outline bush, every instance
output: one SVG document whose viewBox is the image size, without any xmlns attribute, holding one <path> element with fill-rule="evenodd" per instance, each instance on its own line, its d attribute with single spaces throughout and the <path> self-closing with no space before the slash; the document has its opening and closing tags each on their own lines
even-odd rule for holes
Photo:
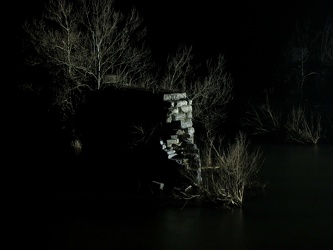
<svg viewBox="0 0 333 250">
<path fill-rule="evenodd" d="M 323 135 L 323 131 L 321 123 L 321 115 L 318 113 L 314 113 L 311 111 L 307 112 L 304 107 L 299 106 L 296 108 L 294 107 L 289 114 L 286 123 L 285 127 L 287 131 L 286 136 L 287 141 L 301 143 L 310 143 L 317 144 L 319 140 Z"/>
<path fill-rule="evenodd" d="M 272 135 L 280 140 L 289 142 L 300 143 L 300 144 L 309 143 L 317 144 L 320 139 L 324 137 L 321 115 L 318 111 L 316 112 L 306 109 L 304 106 L 300 105 L 296 107 L 285 107 L 281 112 L 281 108 L 275 108 L 271 105 L 267 92 L 264 104 L 254 105 L 250 105 L 250 108 L 242 120 L 242 126 L 250 131 L 252 135 L 260 136 L 264 136 L 269 139 Z"/>
<path fill-rule="evenodd" d="M 241 207 L 243 203 L 244 190 L 246 186 L 250 186 L 254 183 L 257 183 L 257 175 L 262 163 L 262 153 L 260 149 L 256 148 L 251 151 L 249 147 L 250 143 L 245 134 L 240 131 L 234 142 L 229 144 L 226 148 L 223 148 L 222 140 L 219 140 L 216 148 L 213 144 L 213 154 L 212 159 L 202 159 L 203 165 L 201 170 L 202 182 L 198 184 L 195 183 L 195 176 L 189 171 L 185 169 L 182 172 L 183 176 L 190 180 L 192 185 L 196 185 L 196 193 L 179 192 L 176 194 L 178 198 L 189 199 L 200 196 L 212 202 L 222 204 L 228 206 L 236 206 Z M 211 162 L 212 165 L 207 165 L 206 162 Z M 211 152 L 209 148 L 203 151 L 207 151 Z"/>
</svg>

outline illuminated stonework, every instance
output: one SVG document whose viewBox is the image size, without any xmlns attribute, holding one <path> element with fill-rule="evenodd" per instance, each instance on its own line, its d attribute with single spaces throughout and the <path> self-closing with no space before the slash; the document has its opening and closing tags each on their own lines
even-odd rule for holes
<svg viewBox="0 0 333 250">
<path fill-rule="evenodd" d="M 192 120 L 192 101 L 187 97 L 186 93 L 173 93 L 171 94 L 164 94 L 163 99 L 166 104 L 167 112 L 164 135 L 160 141 L 162 148 L 167 154 L 168 159 L 173 160 L 180 164 L 185 166 L 188 169 L 196 172 L 197 183 L 201 181 L 201 163 L 199 155 L 199 150 L 194 142 L 194 131 Z"/>
</svg>

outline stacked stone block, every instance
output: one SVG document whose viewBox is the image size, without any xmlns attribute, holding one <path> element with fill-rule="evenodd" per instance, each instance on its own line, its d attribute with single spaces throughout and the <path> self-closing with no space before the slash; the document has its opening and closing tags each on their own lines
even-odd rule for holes
<svg viewBox="0 0 333 250">
<path fill-rule="evenodd" d="M 194 142 L 194 133 L 195 131 L 193 127 L 192 116 L 192 101 L 187 97 L 186 93 L 172 93 L 163 95 L 163 101 L 165 102 L 167 110 L 167 114 L 165 128 L 161 140 L 162 149 L 166 152 L 168 159 L 173 160 L 182 165 L 190 171 L 195 171 L 196 181 L 201 182 L 201 165 L 198 148 Z"/>
</svg>

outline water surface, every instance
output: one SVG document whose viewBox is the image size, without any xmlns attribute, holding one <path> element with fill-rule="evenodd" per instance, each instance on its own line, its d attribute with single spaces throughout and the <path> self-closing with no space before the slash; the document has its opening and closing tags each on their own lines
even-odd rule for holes
<svg viewBox="0 0 333 250">
<path fill-rule="evenodd" d="M 35 230 L 35 238 L 31 238 L 41 245 L 45 249 L 203 249 L 333 249 L 333 147 L 329 145 L 308 146 L 302 145 L 283 145 L 259 144 L 264 152 L 265 161 L 260 173 L 261 180 L 268 183 L 265 191 L 255 196 L 245 197 L 243 208 L 236 208 L 229 210 L 203 207 L 187 206 L 183 209 L 179 206 L 169 206 L 132 199 L 117 200 L 97 194 L 84 195 L 70 194 L 51 201 L 34 209 L 34 214 L 40 215 L 38 226 Z M 35 223 L 32 218 L 29 223 Z"/>
</svg>

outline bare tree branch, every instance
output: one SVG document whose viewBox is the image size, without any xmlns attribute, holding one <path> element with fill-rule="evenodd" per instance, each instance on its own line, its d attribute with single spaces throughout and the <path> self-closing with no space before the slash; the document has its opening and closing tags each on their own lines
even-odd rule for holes
<svg viewBox="0 0 333 250">
<path fill-rule="evenodd" d="M 194 68 L 192 64 L 193 57 L 192 52 L 192 47 L 179 47 L 176 52 L 172 55 L 168 55 L 166 68 L 164 77 L 161 82 L 161 88 L 168 90 L 174 90 L 185 91 L 188 84 L 189 76 L 194 72 Z"/>
<path fill-rule="evenodd" d="M 227 115 L 224 109 L 226 104 L 228 104 L 233 98 L 232 89 L 233 91 L 233 81 L 230 74 L 225 70 L 225 58 L 223 55 L 219 55 L 216 64 L 212 64 L 212 60 L 207 60 L 206 65 L 208 73 L 201 82 L 200 80 L 194 82 L 190 87 L 188 91 L 190 97 L 193 101 L 193 113 L 194 117 L 208 129 L 214 131 L 218 125 L 220 123 L 224 121 Z"/>
</svg>

